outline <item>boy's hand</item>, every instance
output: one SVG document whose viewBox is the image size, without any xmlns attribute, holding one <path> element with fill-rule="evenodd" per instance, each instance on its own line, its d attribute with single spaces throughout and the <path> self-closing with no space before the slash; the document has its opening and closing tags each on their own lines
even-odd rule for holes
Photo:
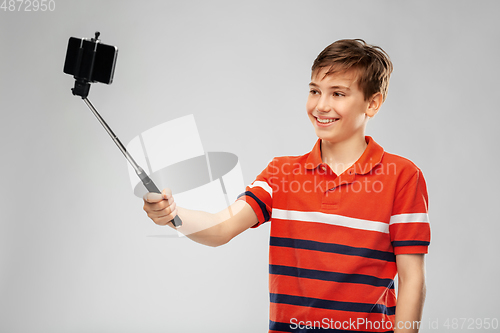
<svg viewBox="0 0 500 333">
<path fill-rule="evenodd" d="M 163 226 L 168 224 L 177 214 L 177 210 L 172 193 L 170 189 L 166 188 L 162 192 L 161 194 L 157 193 L 148 193 L 143 197 L 144 201 L 144 205 L 143 210 L 147 213 L 148 217 L 152 219 L 155 224 Z"/>
</svg>

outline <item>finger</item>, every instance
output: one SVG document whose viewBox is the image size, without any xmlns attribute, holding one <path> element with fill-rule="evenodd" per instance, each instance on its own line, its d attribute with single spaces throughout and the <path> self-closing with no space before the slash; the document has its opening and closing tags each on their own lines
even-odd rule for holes
<svg viewBox="0 0 500 333">
<path fill-rule="evenodd" d="M 176 205 L 174 209 L 172 209 L 172 214 L 171 212 L 172 219 L 170 220 L 172 220 L 178 215 L 178 211 Z"/>
<path fill-rule="evenodd" d="M 153 211 L 147 212 L 148 217 L 154 220 L 155 219 L 160 219 L 169 217 L 171 214 L 171 213 L 170 209 L 166 208 L 168 209 L 161 211 Z"/>
<path fill-rule="evenodd" d="M 169 199 L 172 197 L 172 192 L 169 188 L 165 188 L 164 190 L 163 188 L 162 194 L 163 198 L 168 200 Z"/>
<path fill-rule="evenodd" d="M 147 212 L 157 211 L 160 210 L 157 206 L 157 204 L 153 203 L 149 203 L 148 201 L 144 200 L 143 210 Z"/>
<path fill-rule="evenodd" d="M 158 225 L 163 226 L 167 225 L 171 220 L 169 217 L 160 217 L 162 218 L 157 218 L 153 219 L 153 222 Z"/>
<path fill-rule="evenodd" d="M 167 216 L 173 212 L 176 208 L 176 203 L 169 205 L 165 199 L 161 202 L 156 204 L 149 204 L 149 206 L 144 209 L 148 214 L 149 218 L 163 217 Z"/>
<path fill-rule="evenodd" d="M 167 214 L 167 211 L 166 211 L 159 213 L 148 213 L 148 216 L 153 220 L 155 224 L 162 225 L 162 226 L 166 225 L 173 220 L 177 212 L 177 209 L 174 210 Z"/>
<path fill-rule="evenodd" d="M 149 192 L 150 193 L 146 193 L 143 197 L 144 201 L 148 202 L 149 203 L 156 203 L 161 201 L 162 199 L 163 201 L 163 196 L 162 194 Z"/>
<path fill-rule="evenodd" d="M 172 218 L 175 217 L 176 213 L 177 215 L 177 210 L 176 203 L 174 202 L 169 206 L 172 216 L 173 214 Z"/>
<path fill-rule="evenodd" d="M 165 200 L 167 200 L 170 205 L 174 202 L 174 198 L 170 189 L 169 188 L 165 188 L 162 192 L 162 195 Z"/>
<path fill-rule="evenodd" d="M 143 209 L 144 211 L 148 213 L 153 212 L 159 212 L 163 210 L 169 206 L 168 202 L 165 200 L 155 203 L 150 203 L 145 200 L 144 202 Z"/>
<path fill-rule="evenodd" d="M 162 211 L 169 207 L 170 205 L 167 200 L 163 200 L 162 198 L 162 201 L 155 203 L 148 204 L 148 210 L 155 211 L 157 212 Z"/>
</svg>

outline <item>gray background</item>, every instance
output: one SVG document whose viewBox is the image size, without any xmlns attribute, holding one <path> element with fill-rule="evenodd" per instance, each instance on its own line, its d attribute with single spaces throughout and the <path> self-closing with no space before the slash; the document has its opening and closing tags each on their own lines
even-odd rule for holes
<svg viewBox="0 0 500 333">
<path fill-rule="evenodd" d="M 95 30 L 102 31 L 102 41 L 120 48 L 114 84 L 92 86 L 90 98 L 124 143 L 157 124 L 193 113 L 206 151 L 229 151 L 239 156 L 246 184 L 251 182 L 273 156 L 306 154 L 315 143 L 315 134 L 305 112 L 310 67 L 316 55 L 328 44 L 340 38 L 362 38 L 387 50 L 395 66 L 386 102 L 367 130 L 387 151 L 411 158 L 424 172 L 429 188 L 432 240 L 427 262 L 428 291 L 422 332 L 433 331 L 427 324 L 437 321 L 441 331 L 448 318 L 499 318 L 498 209 L 498 142 L 499 43 L 498 2 L 492 1 L 117 1 L 56 1 L 55 12 L 0 12 L 0 140 L 2 184 L 0 198 L 0 332 L 265 332 L 268 325 L 267 261 L 269 226 L 246 232 L 221 248 L 209 248 L 178 237 L 168 229 L 157 229 L 142 211 L 142 200 L 132 195 L 124 158 L 84 104 L 69 92 L 74 80 L 61 72 L 69 36 L 92 37 Z"/>
</svg>

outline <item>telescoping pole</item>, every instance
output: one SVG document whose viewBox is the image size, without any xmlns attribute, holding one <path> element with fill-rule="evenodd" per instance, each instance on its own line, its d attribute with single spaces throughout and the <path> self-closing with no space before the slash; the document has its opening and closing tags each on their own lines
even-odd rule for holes
<svg viewBox="0 0 500 333">
<path fill-rule="evenodd" d="M 113 140 L 128 161 L 134 169 L 136 173 L 146 188 L 149 192 L 158 193 L 162 193 L 160 191 L 152 180 L 136 162 L 128 152 L 117 136 L 114 133 L 89 100 L 86 97 L 82 98 L 92 112 Z M 171 221 L 176 228 L 182 225 L 182 221 L 179 216 L 175 216 Z"/>
</svg>

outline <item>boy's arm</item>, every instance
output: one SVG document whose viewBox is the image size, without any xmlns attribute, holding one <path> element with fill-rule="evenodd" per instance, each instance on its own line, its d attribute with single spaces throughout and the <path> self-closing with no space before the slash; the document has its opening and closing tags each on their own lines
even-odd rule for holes
<svg viewBox="0 0 500 333">
<path fill-rule="evenodd" d="M 158 225 L 168 225 L 174 228 L 170 221 L 178 214 L 184 223 L 177 230 L 196 242 L 210 246 L 219 246 L 228 242 L 238 234 L 258 223 L 257 216 L 249 204 L 242 200 L 237 201 L 227 208 L 216 214 L 212 214 L 207 212 L 190 210 L 181 207 L 177 207 L 170 190 L 166 188 L 161 194 L 149 193 L 144 197 L 144 209 L 150 218 Z"/>
<path fill-rule="evenodd" d="M 426 293 L 425 280 L 425 261 L 424 254 L 401 254 L 396 256 L 396 261 L 398 273 L 398 293 L 395 318 L 395 333 L 417 333 L 421 323 L 422 313 Z"/>
</svg>

